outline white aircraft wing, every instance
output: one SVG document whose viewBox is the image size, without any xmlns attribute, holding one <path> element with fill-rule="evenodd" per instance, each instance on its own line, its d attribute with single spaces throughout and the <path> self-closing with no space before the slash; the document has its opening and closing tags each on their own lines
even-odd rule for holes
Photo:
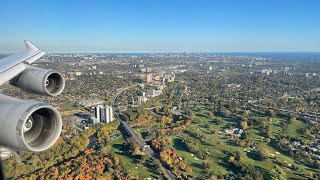
<svg viewBox="0 0 320 180">
<path fill-rule="evenodd" d="M 49 148 L 56 142 L 60 135 L 62 128 L 62 119 L 58 110 L 49 104 L 32 100 L 20 100 L 0 93 L 0 146 L 16 150 L 21 150 L 25 151 L 38 152 L 43 151 Z M 65 86 L 65 80 L 63 76 L 60 72 L 50 69 L 44 69 L 30 65 L 32 63 L 37 60 L 46 53 L 36 47 L 29 41 L 25 41 L 26 48 L 25 52 L 19 53 L 0 59 L 0 86 L 5 83 L 7 83 L 20 89 L 25 92 L 38 95 L 55 96 L 61 94 Z"/>
<path fill-rule="evenodd" d="M 25 41 L 25 46 L 26 44 L 27 51 L 11 55 L 2 59 L 0 59 L 0 85 L 1 85 L 7 82 L 25 70 L 25 66 L 22 64 L 30 64 L 42 57 L 45 53 L 45 52 L 39 49 L 35 46 L 29 41 Z"/>
</svg>

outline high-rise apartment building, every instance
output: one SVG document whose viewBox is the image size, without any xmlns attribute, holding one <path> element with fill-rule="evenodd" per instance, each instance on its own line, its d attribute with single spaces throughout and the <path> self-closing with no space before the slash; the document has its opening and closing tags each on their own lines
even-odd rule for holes
<svg viewBox="0 0 320 180">
<path fill-rule="evenodd" d="M 104 106 L 100 105 L 96 107 L 95 108 L 95 118 L 96 118 L 98 122 L 107 124 L 108 123 L 112 122 L 114 120 L 113 118 L 113 114 L 112 107 L 110 106 Z"/>
</svg>

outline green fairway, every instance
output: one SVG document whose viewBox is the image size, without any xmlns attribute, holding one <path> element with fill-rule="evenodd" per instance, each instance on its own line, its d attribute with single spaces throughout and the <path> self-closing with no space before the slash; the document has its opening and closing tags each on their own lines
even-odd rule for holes
<svg viewBox="0 0 320 180">
<path fill-rule="evenodd" d="M 204 179 L 208 177 L 201 165 L 202 162 L 207 161 L 212 165 L 209 171 L 213 171 L 216 174 L 223 174 L 232 173 L 227 160 L 231 153 L 233 153 L 238 150 L 241 154 L 243 163 L 252 165 L 259 169 L 263 176 L 267 178 L 271 176 L 270 171 L 273 167 L 275 163 L 270 158 L 264 161 L 260 161 L 252 158 L 252 154 L 243 150 L 248 148 L 237 146 L 233 142 L 228 140 L 226 136 L 222 135 L 212 134 L 212 130 L 223 130 L 224 124 L 229 122 L 233 123 L 234 120 L 227 118 L 218 117 L 214 116 L 210 118 L 205 114 L 206 110 L 198 108 L 199 109 L 191 111 L 196 115 L 197 119 L 192 123 L 188 130 L 201 135 L 201 137 L 205 137 L 206 141 L 204 142 L 199 139 L 201 138 L 194 137 L 186 133 L 181 133 L 177 135 L 168 137 L 175 150 L 192 168 L 194 176 L 200 179 Z M 253 128 L 249 137 L 260 144 L 262 148 L 268 149 L 270 154 L 272 154 L 276 157 L 280 158 L 280 160 L 289 164 L 294 164 L 294 159 L 277 151 L 277 150 L 263 142 L 265 139 L 261 136 L 261 132 L 259 128 Z M 197 156 L 186 150 L 180 143 L 180 136 L 186 137 L 193 142 L 199 145 L 200 149 L 206 156 L 205 160 L 198 158 L 194 158 Z M 308 126 L 308 125 L 298 120 L 294 120 L 288 127 L 288 131 L 286 133 L 293 137 L 301 137 L 301 131 Z M 272 131 L 271 138 L 274 138 L 275 134 L 284 133 L 280 126 L 280 122 L 284 119 L 277 118 L 273 118 L 273 121 L 270 123 Z M 301 178 L 290 171 L 284 168 L 288 179 L 297 179 Z M 254 117 L 260 119 L 268 119 L 268 117 L 254 114 Z M 220 119 L 220 124 L 216 125 L 214 119 Z M 305 166 L 298 165 L 301 169 L 310 169 Z"/>
<path fill-rule="evenodd" d="M 303 131 L 307 126 L 308 128 L 308 125 L 300 120 L 293 120 L 291 124 L 288 125 L 288 128 L 286 133 L 292 137 L 300 138 L 303 137 Z"/>
<path fill-rule="evenodd" d="M 139 164 L 138 160 L 134 159 L 136 158 L 132 156 L 126 151 L 123 151 L 124 147 L 123 145 L 124 141 L 123 136 L 120 136 L 110 141 L 109 143 L 112 148 L 111 147 L 111 151 L 117 155 L 127 170 L 133 174 L 131 175 L 138 176 L 140 180 L 141 179 L 149 178 L 156 179 L 159 177 L 154 173 L 152 171 L 154 168 L 149 165 L 153 163 L 148 160 L 148 167 L 144 166 Z"/>
</svg>

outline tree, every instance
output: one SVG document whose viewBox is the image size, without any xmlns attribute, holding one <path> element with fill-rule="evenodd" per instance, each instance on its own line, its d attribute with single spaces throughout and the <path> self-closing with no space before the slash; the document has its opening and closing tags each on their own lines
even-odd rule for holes
<svg viewBox="0 0 320 180">
<path fill-rule="evenodd" d="M 140 154 L 141 153 L 141 149 L 140 146 L 136 146 L 133 151 L 135 155 L 136 154 Z"/>
<path fill-rule="evenodd" d="M 286 180 L 286 175 L 283 169 L 281 168 L 277 165 L 275 165 L 273 169 L 271 171 L 271 179 L 276 180 Z"/>
<path fill-rule="evenodd" d="M 262 120 L 260 123 L 261 128 L 266 128 L 270 125 L 269 124 L 266 120 Z"/>
<path fill-rule="evenodd" d="M 192 173 L 192 168 L 189 166 L 186 167 L 186 172 L 188 173 Z"/>
<path fill-rule="evenodd" d="M 250 110 L 246 110 L 245 112 L 244 110 L 244 115 L 247 117 L 249 117 L 251 113 Z"/>
<path fill-rule="evenodd" d="M 145 154 L 141 156 L 140 160 L 140 164 L 145 164 L 147 159 L 147 156 Z"/>
<path fill-rule="evenodd" d="M 213 174 L 210 174 L 208 179 L 211 180 L 218 180 L 217 176 Z"/>
<path fill-rule="evenodd" d="M 161 118 L 161 125 L 163 126 L 168 123 L 170 123 L 174 120 L 170 117 L 164 116 Z"/>
<path fill-rule="evenodd" d="M 138 125 L 143 125 L 149 121 L 145 118 L 143 117 L 139 118 L 137 121 Z"/>
<path fill-rule="evenodd" d="M 242 129 L 246 129 L 248 125 L 247 126 L 247 121 L 242 121 L 240 124 L 240 125 Z"/>
<path fill-rule="evenodd" d="M 211 167 L 211 164 L 206 161 L 205 162 L 201 162 L 203 163 L 201 164 L 204 169 L 208 172 L 208 171 Z"/>
<path fill-rule="evenodd" d="M 307 177 L 313 178 L 314 176 L 312 172 L 308 172 L 307 175 Z"/>
<path fill-rule="evenodd" d="M 310 130 L 307 128 L 306 130 L 305 128 L 304 135 L 309 139 L 311 135 L 311 134 Z"/>
<path fill-rule="evenodd" d="M 242 140 L 238 141 L 235 143 L 241 147 L 245 147 L 246 145 L 246 141 Z"/>
<path fill-rule="evenodd" d="M 291 117 L 287 119 L 287 123 L 290 124 L 295 120 L 297 120 L 293 117 Z"/>
<path fill-rule="evenodd" d="M 119 165 L 120 161 L 118 157 L 116 155 L 113 160 L 114 161 L 114 165 L 117 166 Z"/>
<path fill-rule="evenodd" d="M 224 117 L 230 117 L 231 113 L 230 110 L 226 109 L 225 110 L 224 109 L 222 113 Z"/>
<path fill-rule="evenodd" d="M 207 111 L 206 114 L 209 118 L 212 118 L 213 117 L 213 113 L 209 111 Z"/>
<path fill-rule="evenodd" d="M 237 149 L 235 158 L 237 161 L 241 161 L 242 159 L 241 154 L 239 150 L 238 151 Z"/>
<path fill-rule="evenodd" d="M 228 159 L 229 164 L 230 163 L 234 162 L 235 158 L 234 156 L 230 156 Z"/>
<path fill-rule="evenodd" d="M 263 130 L 265 131 L 264 135 L 266 138 L 270 138 L 271 136 L 271 127 L 269 126 L 267 126 L 266 129 Z"/>
<path fill-rule="evenodd" d="M 267 116 L 271 117 L 275 117 L 275 113 L 274 110 L 270 109 L 267 109 L 265 113 Z"/>
<path fill-rule="evenodd" d="M 269 151 L 268 150 L 264 148 L 265 149 L 258 149 L 254 151 L 252 151 L 255 156 L 256 156 L 258 160 L 263 161 L 267 159 L 269 155 Z"/>
</svg>

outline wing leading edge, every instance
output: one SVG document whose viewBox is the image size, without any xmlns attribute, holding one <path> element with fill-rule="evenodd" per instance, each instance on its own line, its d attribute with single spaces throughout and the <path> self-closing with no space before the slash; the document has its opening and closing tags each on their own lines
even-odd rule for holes
<svg viewBox="0 0 320 180">
<path fill-rule="evenodd" d="M 45 52 L 39 49 L 33 44 L 29 41 L 25 41 L 25 46 L 26 44 L 27 51 L 11 55 L 2 59 L 0 59 L 0 85 L 1 85 L 7 82 L 22 72 L 25 68 L 23 64 L 30 64 L 42 57 L 45 53 Z"/>
<path fill-rule="evenodd" d="M 11 55 L 2 59 L 0 59 L 0 73 L 1 73 L 9 69 L 22 62 L 25 62 L 26 64 L 30 64 L 32 63 L 43 56 L 46 53 L 35 46 L 29 41 L 25 41 L 25 46 L 26 44 L 27 51 Z"/>
</svg>

